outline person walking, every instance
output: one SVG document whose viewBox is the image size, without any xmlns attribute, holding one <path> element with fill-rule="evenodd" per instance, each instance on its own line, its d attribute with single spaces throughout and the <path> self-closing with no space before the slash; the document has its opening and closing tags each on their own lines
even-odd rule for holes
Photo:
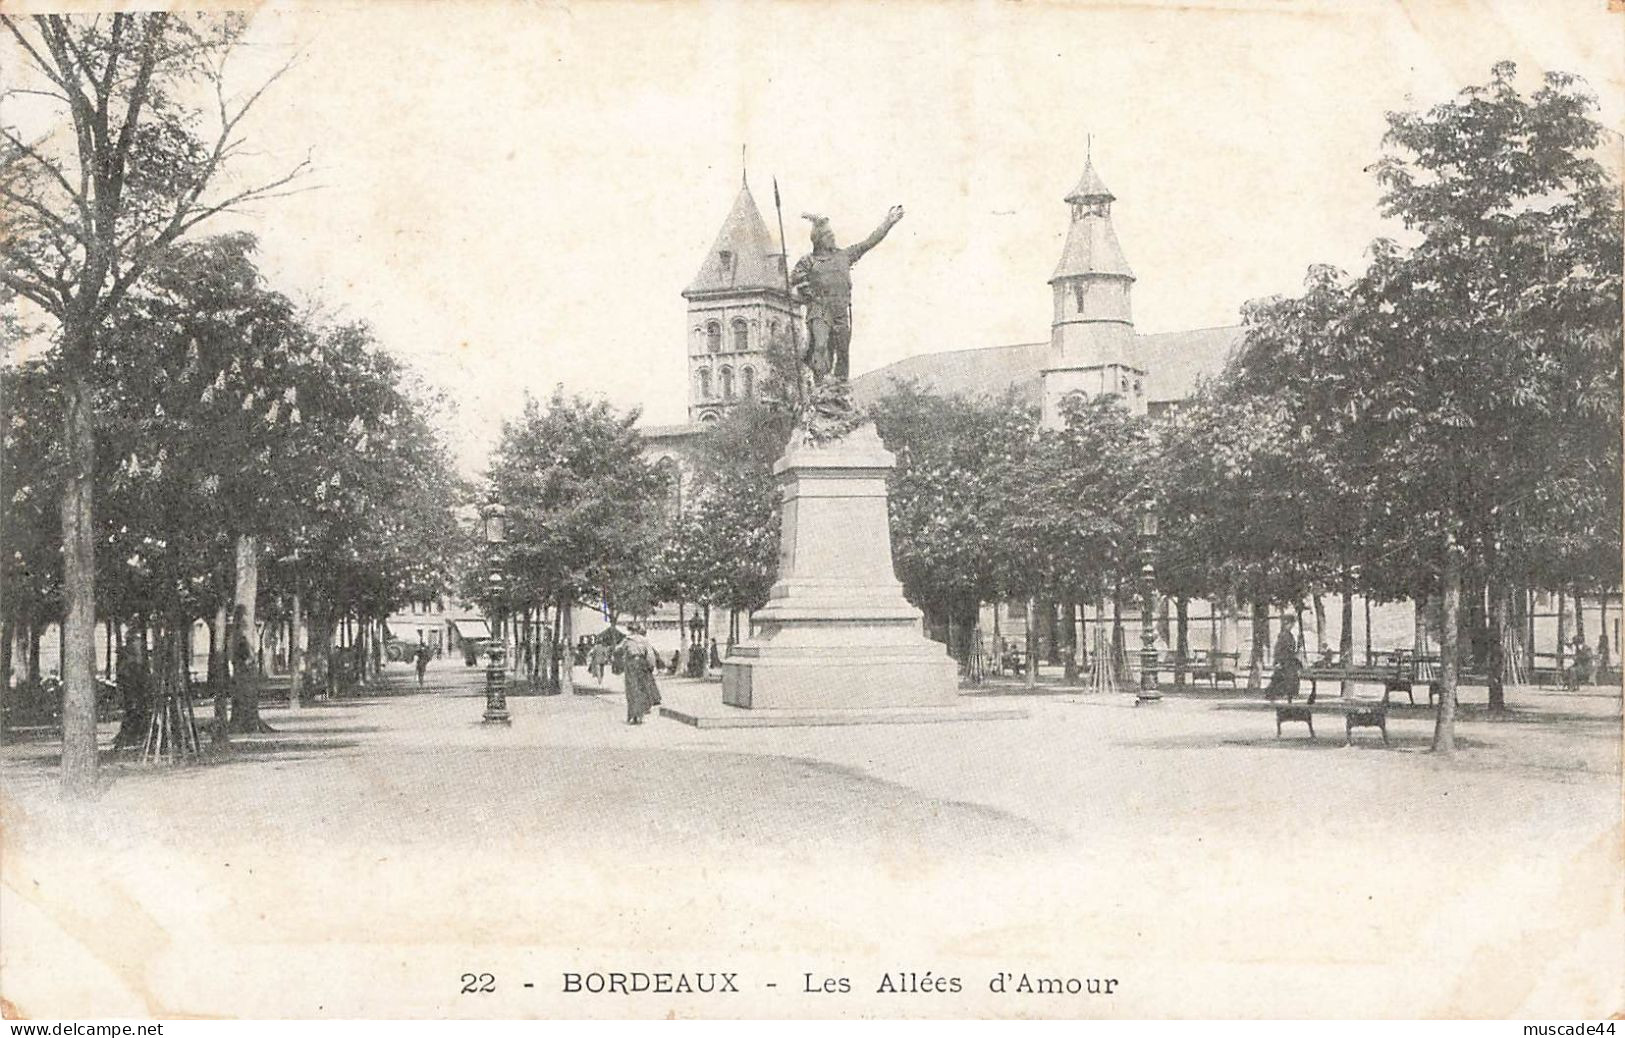
<svg viewBox="0 0 1625 1038">
<path fill-rule="evenodd" d="M 414 654 L 415 667 L 417 682 L 420 687 L 424 684 L 426 670 L 431 654 L 427 645 L 419 644 Z"/>
<path fill-rule="evenodd" d="M 1300 684 L 1301 661 L 1298 655 L 1297 643 L 1293 633 L 1294 618 L 1289 614 L 1282 617 L 1280 632 L 1273 646 L 1273 670 L 1266 692 L 1266 699 L 1273 701 L 1283 695 L 1287 702 L 1292 702 L 1298 693 Z"/>
<path fill-rule="evenodd" d="M 618 650 L 622 663 L 627 707 L 627 724 L 640 724 L 650 709 L 660 704 L 661 700 L 654 674 L 660 663 L 659 655 L 646 638 L 646 631 L 642 624 L 631 624 L 629 635 L 623 640 Z"/>
<path fill-rule="evenodd" d="M 1572 687 L 1577 689 L 1581 685 L 1591 684 L 1594 680 L 1592 648 L 1578 634 L 1573 641 L 1573 678 Z"/>
</svg>

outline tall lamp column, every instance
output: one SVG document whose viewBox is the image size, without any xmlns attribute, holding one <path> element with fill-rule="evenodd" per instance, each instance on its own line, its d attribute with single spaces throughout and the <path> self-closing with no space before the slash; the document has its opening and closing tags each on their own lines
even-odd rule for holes
<svg viewBox="0 0 1625 1038">
<path fill-rule="evenodd" d="M 487 547 L 490 570 L 487 580 L 492 636 L 489 647 L 486 675 L 486 706 L 483 718 L 485 724 L 511 724 L 510 716 L 506 706 L 506 677 L 503 580 L 500 567 L 502 547 L 505 543 L 505 511 L 492 488 L 481 510 L 484 538 Z"/>
<path fill-rule="evenodd" d="M 1139 525 L 1141 540 L 1141 567 L 1140 578 L 1142 606 L 1141 613 L 1141 673 L 1136 705 L 1158 702 L 1161 698 L 1157 683 L 1157 656 L 1154 627 L 1155 595 L 1155 572 L 1152 559 L 1153 543 L 1158 533 L 1158 519 L 1154 502 L 1148 501 L 1141 511 Z"/>
</svg>

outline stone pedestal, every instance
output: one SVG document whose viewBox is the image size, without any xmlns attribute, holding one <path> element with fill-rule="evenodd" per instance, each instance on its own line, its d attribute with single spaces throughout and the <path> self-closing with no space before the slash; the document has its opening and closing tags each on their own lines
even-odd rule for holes
<svg viewBox="0 0 1625 1038">
<path fill-rule="evenodd" d="M 854 719 L 892 710 L 923 720 L 921 708 L 953 708 L 958 696 L 957 666 L 942 645 L 924 637 L 920 612 L 906 601 L 894 572 L 889 534 L 886 477 L 895 460 L 882 444 L 872 424 L 865 424 L 837 442 L 815 447 L 794 443 L 774 466 L 783 497 L 779 576 L 766 607 L 753 615 L 754 636 L 734 649 L 722 666 L 723 703 L 756 712 L 782 712 L 788 723 L 831 723 L 833 712 L 855 711 Z"/>
</svg>

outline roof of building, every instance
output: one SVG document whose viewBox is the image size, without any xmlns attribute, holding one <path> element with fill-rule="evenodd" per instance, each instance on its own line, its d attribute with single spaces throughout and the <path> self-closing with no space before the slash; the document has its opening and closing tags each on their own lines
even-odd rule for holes
<svg viewBox="0 0 1625 1038">
<path fill-rule="evenodd" d="M 1115 197 L 1102 181 L 1092 164 L 1092 156 L 1086 160 L 1086 166 L 1078 183 L 1064 199 L 1070 203 L 1076 203 L 1099 199 L 1114 200 Z"/>
<path fill-rule="evenodd" d="M 997 395 L 1013 388 L 1021 401 L 1036 405 L 1041 393 L 1041 371 L 1049 356 L 1050 342 L 1041 342 L 917 355 L 856 377 L 852 385 L 856 402 L 865 406 L 887 393 L 894 382 L 915 381 L 943 395 Z M 1198 378 L 1216 376 L 1229 362 L 1243 332 L 1239 326 L 1136 335 L 1139 362 L 1147 374 L 1147 401 L 1155 402 L 1184 400 L 1193 394 Z"/>
<path fill-rule="evenodd" d="M 699 423 L 671 424 L 640 426 L 637 431 L 646 440 L 682 440 L 697 435 L 704 430 L 705 426 Z"/>
<path fill-rule="evenodd" d="M 1051 280 L 1063 277 L 1094 274 L 1133 278 L 1133 273 L 1123 252 L 1109 216 L 1085 214 L 1071 223 L 1062 256 Z"/>
<path fill-rule="evenodd" d="M 743 185 L 710 251 L 696 276 L 682 294 L 686 297 L 703 293 L 784 288 L 785 281 L 782 257 L 747 186 Z"/>
<path fill-rule="evenodd" d="M 1180 331 L 1137 335 L 1140 362 L 1147 374 L 1147 399 L 1154 402 L 1185 400 L 1194 394 L 1198 379 L 1216 377 L 1231 363 L 1241 342 L 1243 331 L 1242 326 L 1223 326 Z"/>
<path fill-rule="evenodd" d="M 1023 402 L 1038 403 L 1039 373 L 1050 350 L 1050 343 L 1046 341 L 916 355 L 856 377 L 853 381 L 854 401 L 865 407 L 890 391 L 893 383 L 915 381 L 939 394 L 973 396 L 982 394 L 997 395 L 1014 386 Z"/>
</svg>

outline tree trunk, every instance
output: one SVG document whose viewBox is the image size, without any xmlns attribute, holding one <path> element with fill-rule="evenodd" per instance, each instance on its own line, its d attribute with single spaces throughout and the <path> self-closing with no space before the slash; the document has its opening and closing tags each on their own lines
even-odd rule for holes
<svg viewBox="0 0 1625 1038">
<path fill-rule="evenodd" d="M 1461 562 L 1460 553 L 1452 537 L 1446 544 L 1443 577 L 1440 686 L 1441 692 L 1437 710 L 1433 749 L 1448 756 L 1455 752 L 1455 702 L 1458 679 L 1459 623 L 1459 611 L 1461 584 Z"/>
<path fill-rule="evenodd" d="M 40 667 L 42 633 L 37 622 L 30 622 L 28 628 L 28 679 L 37 685 L 41 680 Z"/>
<path fill-rule="evenodd" d="M 1248 687 L 1249 691 L 1259 691 L 1263 688 L 1262 673 L 1264 661 L 1269 649 L 1269 605 L 1266 601 L 1258 600 L 1253 603 L 1251 630 L 1251 659 L 1249 664 Z"/>
<path fill-rule="evenodd" d="M 1527 674 L 1533 682 L 1536 662 L 1535 623 L 1535 592 L 1533 588 L 1529 588 L 1524 591 L 1525 633 L 1525 641 L 1523 648 Z"/>
<path fill-rule="evenodd" d="M 1057 626 L 1054 601 L 1047 599 L 1039 599 L 1036 634 L 1035 653 L 1040 659 L 1042 663 L 1058 665 L 1060 661 L 1056 648 L 1056 630 Z"/>
<path fill-rule="evenodd" d="M 1600 630 L 1597 659 L 1598 675 L 1598 682 L 1605 681 L 1605 672 L 1609 670 L 1611 665 L 1610 649 L 1611 644 L 1608 638 L 1608 610 L 1609 592 L 1605 591 L 1600 594 L 1599 603 L 1600 611 L 1599 626 Z M 0 669 L 0 673 L 9 673 L 9 669 Z"/>
<path fill-rule="evenodd" d="M 1413 655 L 1418 658 L 1426 654 L 1427 644 L 1427 622 L 1426 618 L 1427 602 L 1427 596 L 1421 595 L 1413 600 Z"/>
<path fill-rule="evenodd" d="M 1123 680 L 1127 679 L 1127 664 L 1125 632 L 1123 625 L 1121 584 L 1120 580 L 1114 590 L 1112 615 L 1111 646 L 1112 657 L 1111 664 L 1113 674 Z"/>
<path fill-rule="evenodd" d="M 1557 617 L 1557 641 L 1555 657 L 1556 667 L 1560 680 L 1565 669 L 1565 654 L 1569 638 L 1566 594 L 1560 589 L 1555 592 Z"/>
<path fill-rule="evenodd" d="M 1239 609 L 1236 591 L 1233 587 L 1227 589 L 1222 597 L 1221 610 L 1221 617 L 1218 630 L 1218 641 L 1219 651 L 1223 654 L 1234 654 L 1239 652 L 1239 626 L 1238 613 Z"/>
<path fill-rule="evenodd" d="M 227 654 L 227 607 L 223 602 L 217 606 L 214 620 L 210 628 L 209 682 L 213 700 L 213 717 L 211 727 L 211 737 L 216 745 L 225 745 L 229 731 L 230 673 L 226 660 Z"/>
<path fill-rule="evenodd" d="M 336 697 L 342 693 L 341 683 L 343 631 L 342 618 L 338 615 L 336 607 L 332 607 L 325 620 L 325 636 L 322 648 L 324 686 L 329 697 Z"/>
<path fill-rule="evenodd" d="M 1076 684 L 1078 679 L 1077 641 L 1077 604 L 1070 598 L 1064 603 L 1062 619 L 1065 627 L 1063 646 L 1064 680 L 1067 685 Z"/>
<path fill-rule="evenodd" d="M 994 602 L 993 607 L 992 662 L 993 673 L 1001 675 L 1004 660 L 1001 625 L 1001 613 L 1005 607 L 1003 600 Z"/>
<path fill-rule="evenodd" d="M 1372 653 L 1371 607 L 1369 596 L 1362 598 L 1364 618 L 1364 649 L 1365 661 L 1367 666 L 1371 665 Z"/>
<path fill-rule="evenodd" d="M 1506 638 L 1508 627 L 1507 588 L 1496 580 L 1490 583 L 1490 619 L 1488 653 L 1488 709 L 1493 714 L 1504 713 L 1506 708 L 1504 687 L 1506 664 Z"/>
<path fill-rule="evenodd" d="M 1576 638 L 1583 643 L 1587 641 L 1584 613 L 1584 603 L 1581 588 L 1577 584 L 1574 590 L 1574 616 L 1575 620 L 1574 629 Z"/>
<path fill-rule="evenodd" d="M 1181 595 L 1175 599 L 1176 619 L 1176 638 L 1174 683 L 1177 688 L 1185 685 L 1188 660 L 1190 655 L 1188 601 L 1186 596 Z"/>
<path fill-rule="evenodd" d="M 1040 655 L 1036 637 L 1038 603 L 1036 597 L 1029 597 L 1026 604 L 1027 618 L 1027 635 L 1025 684 L 1028 689 L 1035 689 L 1037 684 L 1037 675 Z"/>
<path fill-rule="evenodd" d="M 1340 683 L 1340 697 L 1346 699 L 1353 697 L 1354 682 L 1352 678 L 1354 643 L 1353 620 L 1353 596 L 1351 575 L 1345 570 L 1343 577 L 1344 585 L 1341 597 L 1341 627 L 1339 645 L 1340 663 L 1343 673 Z"/>
<path fill-rule="evenodd" d="M 560 667 L 560 679 L 559 686 L 562 694 L 574 694 L 576 690 L 573 678 L 574 653 L 573 610 L 570 595 L 560 596 L 558 608 L 560 616 L 561 646 L 563 657 Z"/>
<path fill-rule="evenodd" d="M 14 614 L 8 613 L 0 624 L 0 692 L 9 692 L 12 686 L 12 668 L 14 653 L 14 641 L 17 631 L 17 625 Z"/>
<path fill-rule="evenodd" d="M 254 659 L 258 658 L 258 633 L 256 611 L 258 572 L 257 541 L 253 536 L 239 535 L 235 548 L 235 585 L 233 606 L 242 608 L 241 636 L 248 638 Z M 255 665 L 244 668 L 242 673 L 236 672 L 233 659 L 230 730 L 239 733 L 258 733 L 272 730 L 261 719 L 259 713 L 259 676 Z M 230 659 L 232 654 L 229 641 L 225 655 Z M 231 638 L 237 637 L 238 633 L 233 631 Z"/>
<path fill-rule="evenodd" d="M 64 655 L 61 661 L 62 687 L 62 735 L 61 780 L 63 793 L 74 796 L 89 795 L 97 786 L 98 761 L 94 640 L 96 586 L 93 487 L 95 465 L 94 396 L 82 370 L 74 369 L 66 380 L 64 434 L 66 471 L 60 507 L 63 559 Z M 83 341 L 73 350 L 64 342 L 64 355 L 89 358 L 91 342 Z"/>
<path fill-rule="evenodd" d="M 289 704 L 291 709 L 299 709 L 302 705 L 304 686 L 304 654 L 301 637 L 303 620 L 300 596 L 296 592 L 292 597 L 291 607 L 292 611 L 288 651 L 290 691 Z"/>
<path fill-rule="evenodd" d="M 1313 595 L 1313 605 L 1316 623 L 1316 654 L 1324 658 L 1326 646 L 1326 611 L 1323 596 L 1318 592 Z"/>
</svg>

